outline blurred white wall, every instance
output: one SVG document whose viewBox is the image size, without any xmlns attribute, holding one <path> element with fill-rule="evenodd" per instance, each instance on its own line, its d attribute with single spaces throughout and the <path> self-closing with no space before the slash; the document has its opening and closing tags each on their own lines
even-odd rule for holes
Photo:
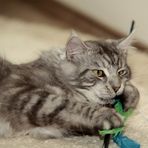
<svg viewBox="0 0 148 148">
<path fill-rule="evenodd" d="M 130 24 L 133 19 L 136 21 L 136 32 L 135 36 L 139 39 L 144 43 L 148 45 L 148 0 L 56 0 L 81 12 L 90 17 L 91 17 L 97 21 L 101 22 L 107 26 L 111 27 L 113 29 L 123 33 L 128 33 Z"/>
</svg>

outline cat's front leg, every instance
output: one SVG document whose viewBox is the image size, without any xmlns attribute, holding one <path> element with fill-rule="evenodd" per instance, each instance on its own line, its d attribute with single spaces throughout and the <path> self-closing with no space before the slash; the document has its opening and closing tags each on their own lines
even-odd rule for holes
<svg viewBox="0 0 148 148">
<path fill-rule="evenodd" d="M 139 95 L 140 97 L 138 89 L 129 82 L 127 82 L 125 86 L 125 88 L 123 94 L 121 95 L 121 99 L 122 99 L 125 111 L 126 111 L 130 108 L 135 108 L 137 105 L 139 101 Z"/>
<path fill-rule="evenodd" d="M 65 127 L 69 134 L 73 135 L 74 134 L 82 134 L 94 135 L 98 135 L 98 130 L 109 129 L 110 129 L 123 126 L 123 120 L 122 118 L 114 109 L 94 104 L 88 104 L 80 102 L 73 102 L 59 115 L 59 118 L 63 120 L 64 121 L 64 125 L 63 127 L 64 129 Z"/>
</svg>

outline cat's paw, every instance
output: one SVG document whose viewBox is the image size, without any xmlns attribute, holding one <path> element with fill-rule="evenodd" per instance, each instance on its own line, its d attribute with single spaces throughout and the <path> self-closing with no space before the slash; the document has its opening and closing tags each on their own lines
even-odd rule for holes
<svg viewBox="0 0 148 148">
<path fill-rule="evenodd" d="M 126 111 L 131 108 L 135 108 L 137 105 L 139 101 L 139 95 L 140 97 L 139 92 L 136 87 L 135 87 L 131 84 L 127 84 L 129 85 L 126 85 L 123 95 L 123 104 L 125 111 Z"/>
<path fill-rule="evenodd" d="M 123 122 L 124 120 L 122 116 L 113 109 L 107 108 L 109 109 L 104 110 L 104 112 L 101 112 L 103 113 L 99 116 L 98 120 L 98 123 L 99 129 L 103 130 L 106 129 L 111 129 L 119 127 L 122 127 L 123 126 Z"/>
</svg>

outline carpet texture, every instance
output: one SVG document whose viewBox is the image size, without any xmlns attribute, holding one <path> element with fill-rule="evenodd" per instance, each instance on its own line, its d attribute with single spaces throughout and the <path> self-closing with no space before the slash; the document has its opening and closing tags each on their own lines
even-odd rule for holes
<svg viewBox="0 0 148 148">
<path fill-rule="evenodd" d="M 0 55 L 8 59 L 14 63 L 24 63 L 30 61 L 37 58 L 41 50 L 47 50 L 54 47 L 64 47 L 65 44 L 72 28 L 61 27 L 58 24 L 54 23 L 48 18 L 41 14 L 34 8 L 28 5 L 24 4 L 22 6 L 22 2 L 11 2 L 6 5 L 3 5 L 3 7 L 0 11 Z M 140 102 L 137 108 L 130 119 L 126 123 L 126 127 L 125 134 L 140 143 L 142 148 L 147 148 L 148 146 L 148 92 L 148 55 L 139 51 L 135 49 L 129 50 L 129 55 L 128 62 L 132 69 L 133 73 L 133 77 L 132 82 L 136 85 L 140 92 L 141 98 Z M 52 140 L 36 140 L 26 136 L 27 137 L 21 137 L 6 139 L 0 139 L 0 148 L 36 148 L 96 148 L 101 147 L 101 142 L 98 137 L 80 137 L 68 138 Z M 95 37 L 79 32 L 79 34 L 83 40 L 88 39 L 94 39 Z M 114 144 L 111 144 L 111 148 L 118 147 Z"/>
</svg>

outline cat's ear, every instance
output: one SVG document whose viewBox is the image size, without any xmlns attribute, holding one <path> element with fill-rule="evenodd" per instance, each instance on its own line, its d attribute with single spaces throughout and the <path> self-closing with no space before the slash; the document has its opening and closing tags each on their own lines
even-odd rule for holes
<svg viewBox="0 0 148 148">
<path fill-rule="evenodd" d="M 79 38 L 75 31 L 72 31 L 69 39 L 66 45 L 66 55 L 67 59 L 71 61 L 75 59 L 77 57 L 83 54 L 86 48 L 87 48 L 83 41 Z"/>
<path fill-rule="evenodd" d="M 132 44 L 134 40 L 133 39 L 135 31 L 134 29 L 128 36 L 119 41 L 117 46 L 119 50 L 120 49 L 121 49 L 126 51 L 129 47 L 131 47 Z"/>
</svg>

